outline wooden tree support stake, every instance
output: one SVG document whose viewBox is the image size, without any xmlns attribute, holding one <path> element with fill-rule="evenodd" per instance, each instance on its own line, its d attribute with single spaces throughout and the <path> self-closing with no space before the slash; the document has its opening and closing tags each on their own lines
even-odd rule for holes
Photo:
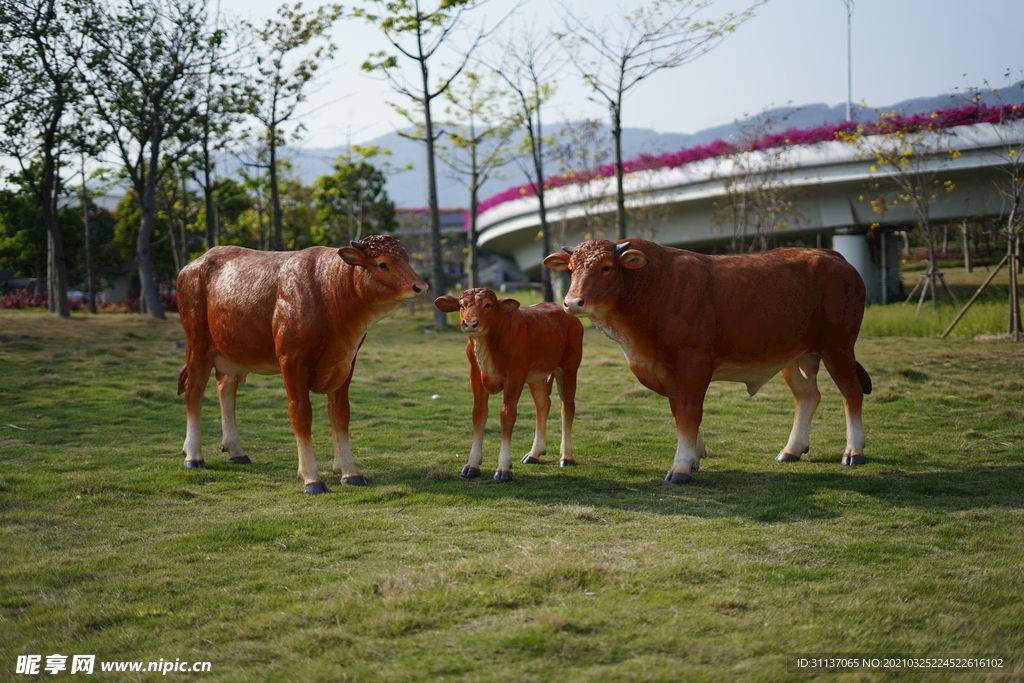
<svg viewBox="0 0 1024 683">
<path fill-rule="evenodd" d="M 1011 255 L 1007 253 L 971 298 L 946 329 L 939 337 L 945 339 L 951 331 L 994 278 Z"/>
</svg>

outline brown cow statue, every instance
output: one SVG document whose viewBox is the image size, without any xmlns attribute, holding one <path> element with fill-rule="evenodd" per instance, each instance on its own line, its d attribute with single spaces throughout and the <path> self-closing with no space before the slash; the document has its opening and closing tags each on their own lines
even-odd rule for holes
<svg viewBox="0 0 1024 683">
<path fill-rule="evenodd" d="M 222 425 L 222 449 L 233 463 L 250 463 L 240 444 L 235 419 L 236 390 L 250 372 L 263 375 L 282 374 L 288 401 L 288 409 L 298 448 L 298 476 L 303 480 L 305 494 L 316 494 L 329 491 L 318 472 L 312 448 L 310 391 L 327 394 L 334 446 L 333 470 L 348 485 L 367 485 L 353 461 L 348 434 L 350 410 L 348 394 L 356 356 L 370 326 L 396 309 L 401 303 L 421 299 L 429 288 L 411 269 L 407 253 L 394 237 L 375 235 L 339 249 L 315 247 L 295 252 L 261 252 L 234 246 L 215 247 L 180 271 L 177 283 L 180 316 L 186 335 L 186 361 L 179 378 L 178 393 L 186 393 L 187 433 L 183 449 L 186 468 L 204 468 L 200 432 L 202 400 L 211 370 L 216 370 Z"/>
<path fill-rule="evenodd" d="M 863 395 L 871 392 L 870 377 L 853 355 L 865 304 L 865 286 L 858 272 L 835 251 L 809 248 L 778 249 L 760 254 L 709 256 L 638 240 L 594 240 L 546 257 L 543 264 L 555 271 L 572 271 L 571 286 L 563 302 L 567 313 L 587 318 L 621 346 L 630 368 L 643 385 L 668 398 L 677 428 L 677 450 L 666 480 L 675 483 L 689 482 L 705 452 L 699 432 L 706 390 L 712 380 L 744 382 L 751 397 L 780 370 L 794 395 L 795 417 L 790 439 L 776 459 L 782 462 L 796 461 L 809 450 L 809 426 L 820 397 L 815 379 L 822 359 L 843 396 L 847 426 L 847 442 L 842 464 L 855 465 L 866 463 L 861 415 Z"/>
<path fill-rule="evenodd" d="M 491 289 L 479 288 L 464 291 L 460 298 L 446 295 L 435 300 L 435 305 L 444 312 L 459 311 L 461 327 L 468 337 L 466 352 L 470 367 L 470 380 L 474 401 L 473 414 L 473 439 L 468 462 L 461 474 L 467 478 L 479 477 L 483 451 L 483 440 L 487 417 L 489 395 L 504 392 L 501 419 L 502 436 L 495 482 L 508 482 L 511 478 L 511 437 L 517 414 L 517 405 L 524 386 L 528 385 L 536 407 L 536 429 L 532 449 L 522 458 L 522 463 L 535 464 L 546 451 L 546 425 L 551 403 L 552 384 L 557 381 L 561 404 L 562 432 L 560 455 L 560 466 L 576 465 L 572 454 L 571 433 L 575 410 L 576 377 L 582 356 L 583 327 L 581 323 L 554 304 L 543 303 L 521 308 L 519 301 L 509 298 L 499 299 Z"/>
</svg>

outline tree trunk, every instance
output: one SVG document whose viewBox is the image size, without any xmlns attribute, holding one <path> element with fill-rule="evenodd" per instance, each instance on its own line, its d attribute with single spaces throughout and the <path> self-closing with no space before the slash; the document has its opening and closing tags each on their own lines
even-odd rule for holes
<svg viewBox="0 0 1024 683">
<path fill-rule="evenodd" d="M 70 317 L 67 296 L 67 285 L 66 266 L 61 232 L 57 220 L 55 207 L 56 175 L 56 163 L 50 151 L 52 147 L 48 145 L 44 151 L 43 171 L 39 191 L 44 224 L 48 232 L 48 253 L 49 311 L 58 313 L 60 317 Z M 54 136 L 48 133 L 48 139 L 52 141 Z"/>
<path fill-rule="evenodd" d="M 615 159 L 616 193 L 616 215 L 617 239 L 626 239 L 627 223 L 624 199 L 624 176 L 621 145 L 621 124 L 620 103 L 611 105 L 613 143 Z"/>
<path fill-rule="evenodd" d="M 433 126 L 430 105 L 428 72 L 425 61 L 421 61 L 421 71 L 423 82 L 423 97 L 425 128 L 430 242 L 431 262 L 431 284 L 434 289 L 434 297 L 445 295 L 444 266 L 441 245 L 440 227 L 436 181 Z M 434 306 L 434 328 L 441 329 L 447 327 L 447 314 Z"/>
<path fill-rule="evenodd" d="M 211 166 L 208 145 L 208 130 L 204 130 L 203 145 L 204 183 L 205 221 L 207 250 L 213 248 L 216 244 L 217 235 L 216 234 L 216 211 L 213 190 L 211 183 Z"/>
<path fill-rule="evenodd" d="M 155 135 L 151 148 L 151 154 L 144 183 L 143 191 L 140 195 L 141 205 L 141 221 L 136 248 L 136 259 L 140 282 L 140 313 L 144 301 L 146 311 L 152 318 L 165 319 L 160 303 L 150 256 L 150 243 L 154 227 L 156 186 L 159 157 L 159 135 Z"/>
<path fill-rule="evenodd" d="M 271 199 L 271 216 L 274 234 L 274 249 L 278 251 L 284 251 L 282 221 L 277 174 L 277 162 L 276 149 L 277 145 L 276 128 L 272 126 L 269 130 L 269 176 Z"/>
<path fill-rule="evenodd" d="M 468 287 L 472 289 L 480 286 L 479 271 L 479 258 L 477 224 L 477 208 L 478 204 L 477 193 L 477 182 L 475 169 L 471 181 L 470 196 L 468 242 Z"/>
</svg>

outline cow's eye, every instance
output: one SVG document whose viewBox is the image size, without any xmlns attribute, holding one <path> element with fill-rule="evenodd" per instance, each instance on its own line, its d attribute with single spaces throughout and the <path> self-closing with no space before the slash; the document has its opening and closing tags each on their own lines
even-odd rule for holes
<svg viewBox="0 0 1024 683">
<path fill-rule="evenodd" d="M 612 270 L 611 266 L 606 265 L 606 266 L 603 267 L 602 272 L 609 272 Z"/>
<path fill-rule="evenodd" d="M 381 262 L 378 264 L 378 268 L 382 270 L 388 270 L 388 266 L 385 262 Z"/>
<path fill-rule="evenodd" d="M 491 304 L 487 303 L 484 307 L 485 309 L 487 308 L 491 308 Z"/>
</svg>

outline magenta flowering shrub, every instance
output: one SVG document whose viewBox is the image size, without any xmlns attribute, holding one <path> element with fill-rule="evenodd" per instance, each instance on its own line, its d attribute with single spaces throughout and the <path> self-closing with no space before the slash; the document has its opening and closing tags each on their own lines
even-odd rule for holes
<svg viewBox="0 0 1024 683">
<path fill-rule="evenodd" d="M 1003 123 L 1024 118 L 1024 105 L 1011 105 L 991 106 L 980 103 L 924 114 L 905 115 L 897 113 L 883 115 L 876 121 L 860 123 L 855 122 L 827 123 L 808 129 L 790 129 L 741 146 L 719 139 L 712 142 L 658 155 L 644 154 L 623 163 L 624 174 L 645 170 L 677 168 L 693 162 L 723 156 L 740 151 L 752 151 L 801 145 L 805 147 L 836 140 L 848 140 L 855 135 L 885 134 L 898 131 L 909 133 L 924 130 L 934 130 L 981 123 Z M 551 189 L 601 178 L 615 177 L 615 168 L 613 162 L 587 171 L 544 179 L 544 188 Z M 508 201 L 536 194 L 536 183 L 528 183 L 491 196 L 478 205 L 477 215 Z M 468 225 L 468 211 L 465 219 Z"/>
</svg>

